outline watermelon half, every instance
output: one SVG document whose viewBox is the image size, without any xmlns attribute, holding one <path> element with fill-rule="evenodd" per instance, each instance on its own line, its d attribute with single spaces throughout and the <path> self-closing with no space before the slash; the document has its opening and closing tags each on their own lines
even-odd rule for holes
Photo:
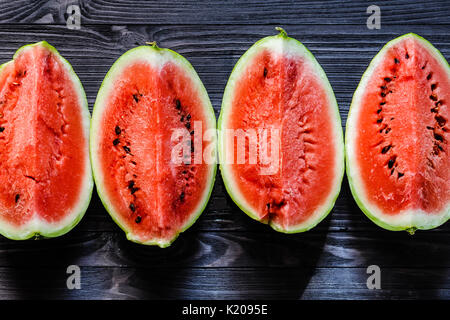
<svg viewBox="0 0 450 320">
<path fill-rule="evenodd" d="M 121 56 L 113 65 L 106 76 L 98 93 L 93 112 L 91 136 L 91 156 L 98 193 L 105 207 L 114 220 L 126 233 L 128 239 L 137 243 L 167 247 L 182 232 L 192 225 L 204 209 L 210 196 L 214 182 L 216 170 L 215 152 L 216 154 L 215 116 L 207 93 L 199 77 L 188 61 L 180 55 L 171 50 L 159 48 L 155 44 L 132 49 Z M 188 156 L 191 161 L 174 162 L 172 158 L 173 151 L 180 143 L 179 139 L 174 140 L 172 134 L 177 130 L 188 132 L 186 143 L 191 151 Z M 212 162 L 201 160 L 194 161 L 194 157 L 210 152 L 214 157 Z M 214 133 L 206 138 L 208 131 Z"/>
<path fill-rule="evenodd" d="M 450 159 L 449 155 L 450 127 L 449 123 L 450 115 L 450 69 L 448 63 L 438 50 L 423 38 L 414 34 L 406 34 L 387 43 L 371 62 L 354 95 L 347 122 L 346 137 L 347 173 L 353 195 L 361 210 L 378 225 L 389 230 L 406 230 L 412 233 L 417 229 L 429 229 L 439 226 L 450 218 Z"/>
<path fill-rule="evenodd" d="M 89 122 L 90 116 L 84 91 L 80 82 L 69 63 L 59 55 L 55 48 L 44 41 L 19 48 L 12 60 L 0 66 L 0 181 L 0 233 L 11 239 L 20 240 L 35 237 L 54 237 L 62 235 L 72 229 L 82 218 L 89 204 L 93 187 L 93 183 L 89 158 Z"/>
<path fill-rule="evenodd" d="M 288 37 L 282 28 L 277 28 L 281 34 L 264 38 L 256 43 L 239 59 L 228 81 L 224 94 L 219 122 L 219 153 L 221 173 L 227 190 L 233 200 L 250 217 L 271 226 L 275 230 L 286 233 L 302 232 L 312 228 L 325 218 L 332 208 L 339 193 L 344 171 L 344 151 L 343 136 L 338 107 L 333 91 L 324 72 L 312 54 L 298 41 Z M 255 135 L 246 137 L 244 148 L 238 146 L 238 131 L 246 133 L 257 132 L 256 140 Z M 249 140 L 256 141 L 256 148 L 251 144 Z M 279 155 L 272 158 L 272 150 Z M 266 156 L 270 154 L 269 159 L 262 157 L 263 151 Z M 244 154 L 245 161 L 237 160 Z M 254 153 L 255 149 L 257 154 L 255 162 Z"/>
</svg>

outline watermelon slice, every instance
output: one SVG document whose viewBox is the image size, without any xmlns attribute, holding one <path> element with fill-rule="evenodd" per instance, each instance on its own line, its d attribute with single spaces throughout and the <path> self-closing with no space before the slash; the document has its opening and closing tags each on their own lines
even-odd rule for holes
<svg viewBox="0 0 450 320">
<path fill-rule="evenodd" d="M 278 28 L 281 34 L 264 38 L 252 46 L 238 61 L 228 81 L 224 94 L 219 122 L 219 151 L 221 172 L 227 190 L 231 197 L 242 210 L 252 218 L 268 224 L 275 230 L 286 233 L 302 232 L 312 228 L 325 218 L 332 208 L 339 192 L 344 171 L 344 151 L 343 136 L 338 107 L 332 89 L 324 72 L 312 54 L 298 41 L 288 37 L 282 28 Z M 239 132 L 246 134 L 244 147 L 238 147 Z"/>
<path fill-rule="evenodd" d="M 0 66 L 0 178 L 0 233 L 9 238 L 19 240 L 35 237 L 54 237 L 62 235 L 72 229 L 82 218 L 88 206 L 93 188 L 88 145 L 90 116 L 84 91 L 80 82 L 69 63 L 59 55 L 57 50 L 44 41 L 19 48 L 12 60 Z"/>
<path fill-rule="evenodd" d="M 167 247 L 175 240 L 178 235 L 192 225 L 204 209 L 211 194 L 216 172 L 216 161 L 194 160 L 198 156 L 209 152 L 214 155 L 216 151 L 215 124 L 215 116 L 207 93 L 196 72 L 186 59 L 171 50 L 159 48 L 155 44 L 132 49 L 121 56 L 114 64 L 106 76 L 99 91 L 93 112 L 91 138 L 91 155 L 97 190 L 105 207 L 114 220 L 125 232 L 128 239 L 137 243 Z M 181 141 L 172 137 L 176 130 L 186 131 L 188 137 L 186 142 L 190 150 L 187 161 L 179 163 L 171 157 Z M 212 130 L 214 134 L 207 139 L 207 132 Z M 198 144 L 204 134 L 203 143 Z"/>
<path fill-rule="evenodd" d="M 424 39 L 414 34 L 406 34 L 387 43 L 371 62 L 354 95 L 349 114 L 346 133 L 347 173 L 353 195 L 361 210 L 378 225 L 389 230 L 406 230 L 412 233 L 417 229 L 429 229 L 437 227 L 447 221 L 450 216 L 450 159 L 449 155 L 450 127 L 449 123 L 450 115 L 450 69 L 446 60 L 437 49 Z"/>
</svg>

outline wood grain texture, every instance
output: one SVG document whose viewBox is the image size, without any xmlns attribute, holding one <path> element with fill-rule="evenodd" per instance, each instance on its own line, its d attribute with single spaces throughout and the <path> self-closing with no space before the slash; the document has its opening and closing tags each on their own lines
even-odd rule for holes
<svg viewBox="0 0 450 320">
<path fill-rule="evenodd" d="M 398 298 L 421 299 L 450 298 L 449 284 L 442 285 L 440 276 L 444 273 L 449 274 L 449 269 L 432 268 L 425 270 L 417 269 L 413 270 L 400 268 L 383 268 L 382 290 L 367 290 L 365 268 L 352 268 L 346 272 L 341 268 L 236 268 L 225 269 L 221 268 L 158 268 L 121 266 L 123 267 L 83 267 L 83 281 L 81 290 L 66 290 L 65 271 L 55 267 L 37 268 L 17 268 L 13 270 L 0 267 L 0 278 L 4 279 L 0 288 L 0 296 L 10 299 L 172 299 L 183 297 L 193 297 L 200 299 L 314 299 L 320 297 L 326 299 L 347 299 L 351 298 L 368 299 Z"/>
<path fill-rule="evenodd" d="M 112 221 L 95 194 L 84 219 L 71 233 L 57 239 L 17 242 L 0 238 L 0 299 L 54 298 L 81 299 L 209 299 L 213 298 L 224 299 L 376 299 L 405 298 L 450 299 L 450 224 L 411 236 L 406 233 L 390 232 L 380 229 L 365 217 L 355 204 L 345 179 L 337 202 L 329 217 L 311 231 L 296 235 L 280 234 L 244 215 L 229 198 L 218 173 L 213 194 L 207 208 L 196 224 L 167 249 L 139 246 L 126 240 L 123 233 Z M 182 54 L 193 64 L 209 93 L 215 112 L 219 114 L 223 90 L 229 75 L 238 58 L 258 39 L 275 33 L 274 26 L 279 24 L 284 26 L 289 35 L 303 42 L 313 53 L 326 72 L 335 92 L 344 126 L 352 96 L 361 76 L 371 59 L 386 42 L 404 33 L 415 32 L 430 40 L 450 60 L 450 1 L 376 1 L 382 10 L 382 30 L 368 30 L 365 26 L 367 1 L 229 1 L 160 1 L 154 2 L 93 0 L 89 1 L 20 1 L 0 2 L 0 63 L 8 61 L 19 47 L 25 44 L 45 40 L 54 45 L 73 66 L 86 91 L 91 111 L 100 84 L 112 63 L 127 50 L 148 41 L 155 41 Z M 82 16 L 82 30 L 68 30 L 65 26 L 65 9 L 70 2 L 80 4 Z M 80 265 L 82 274 L 82 290 L 66 289 L 66 267 L 72 264 Z M 368 290 L 366 268 L 373 264 L 380 265 L 382 272 L 382 290 Z"/>
<path fill-rule="evenodd" d="M 450 9 L 450 4 L 447 0 L 419 1 L 382 0 L 377 1 L 351 0 L 337 0 L 323 1 L 313 0 L 305 1 L 285 0 L 277 1 L 249 0 L 245 1 L 239 0 L 198 0 L 194 1 L 184 0 L 163 0 L 159 1 L 129 0 L 54 0 L 47 1 L 32 0 L 18 0 L 0 2 L 0 19 L 2 23 L 13 24 L 31 23 L 44 24 L 66 24 L 67 12 L 67 6 L 75 4 L 80 7 L 82 24 L 137 24 L 141 25 L 156 24 L 164 25 L 183 24 L 198 25 L 209 24 L 234 25 L 238 24 L 253 25 L 281 24 L 288 25 L 315 25 L 319 24 L 336 25 L 346 24 L 365 25 L 368 14 L 366 12 L 368 6 L 376 4 L 380 7 L 383 19 L 383 24 L 391 25 L 448 24 L 450 20 L 448 13 Z"/>
</svg>

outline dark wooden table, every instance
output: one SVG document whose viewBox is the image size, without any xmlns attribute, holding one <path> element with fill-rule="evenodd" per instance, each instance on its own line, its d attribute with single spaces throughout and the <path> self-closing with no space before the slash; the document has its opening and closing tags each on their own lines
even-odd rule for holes
<svg viewBox="0 0 450 320">
<path fill-rule="evenodd" d="M 257 299 L 381 299 L 450 298 L 450 223 L 432 231 L 419 231 L 413 237 L 405 232 L 390 232 L 379 228 L 366 218 L 355 204 L 345 178 L 335 207 L 327 219 L 310 232 L 294 235 L 284 235 L 250 219 L 237 208 L 227 195 L 219 174 L 207 209 L 197 223 L 167 249 L 141 246 L 128 241 L 103 208 L 95 192 L 86 216 L 72 232 L 58 239 L 17 242 L 0 238 L 0 299 L 48 298 L 57 299 Z M 352 95 L 366 66 L 384 43 L 404 33 L 415 32 L 430 40 L 450 60 L 450 1 L 273 1 L 250 0 L 244 1 L 205 0 L 192 2 L 173 0 L 145 2 L 127 0 L 117 1 L 99 0 L 55 1 L 1 1 L 0 6 L 0 63 L 8 61 L 19 47 L 25 44 L 46 40 L 57 48 L 70 62 L 83 83 L 91 109 L 102 80 L 112 63 L 127 50 L 151 40 L 177 51 L 190 60 L 206 86 L 217 115 L 220 109 L 222 94 L 228 77 L 236 61 L 256 40 L 275 33 L 274 26 L 283 26 L 289 35 L 301 41 L 311 50 L 325 70 L 335 91 L 344 125 Z M 66 7 L 71 4 L 77 4 L 81 10 L 81 30 L 69 30 L 66 26 Z M 368 30 L 366 8 L 373 3 L 381 7 L 381 30 Z M 68 265 L 78 265 L 81 269 L 81 290 L 69 290 L 66 286 Z M 381 290 L 369 290 L 366 285 L 368 265 L 378 265 L 381 269 Z"/>
</svg>

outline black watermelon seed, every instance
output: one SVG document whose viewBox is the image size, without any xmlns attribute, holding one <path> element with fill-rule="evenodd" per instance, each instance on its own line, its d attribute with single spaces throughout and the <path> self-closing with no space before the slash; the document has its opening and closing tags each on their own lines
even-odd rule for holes
<svg viewBox="0 0 450 320">
<path fill-rule="evenodd" d="M 115 146 L 119 144 L 120 142 L 120 140 L 119 139 L 115 139 L 114 141 L 113 139 L 113 145 Z"/>
<path fill-rule="evenodd" d="M 380 87 L 382 90 L 386 90 L 388 88 L 386 86 L 382 86 Z"/>
<path fill-rule="evenodd" d="M 120 135 L 121 133 L 121 129 L 118 125 L 117 127 L 116 125 L 115 130 L 116 135 Z"/>
<path fill-rule="evenodd" d="M 190 122 L 187 122 L 186 124 L 186 128 L 189 130 L 191 126 Z"/>
<path fill-rule="evenodd" d="M 384 101 L 382 102 L 380 102 L 380 104 L 381 106 L 386 104 L 386 102 Z"/>
<path fill-rule="evenodd" d="M 440 151 L 444 151 L 441 145 L 437 144 L 437 146 Z"/>
<path fill-rule="evenodd" d="M 429 110 L 433 113 L 437 113 L 438 111 L 438 109 L 437 108 L 433 108 Z"/>
<path fill-rule="evenodd" d="M 194 135 L 194 130 L 193 130 L 189 133 L 192 135 Z"/>
<path fill-rule="evenodd" d="M 443 117 L 439 115 L 437 115 L 436 114 L 435 119 L 438 123 L 439 126 L 442 127 L 446 124 L 446 119 Z"/>
<path fill-rule="evenodd" d="M 135 220 L 135 221 L 138 225 L 142 220 L 141 216 L 137 216 Z"/>
<path fill-rule="evenodd" d="M 183 192 L 181 192 L 180 197 L 181 202 L 185 197 L 185 193 Z"/>
<path fill-rule="evenodd" d="M 191 115 L 189 113 L 186 117 L 187 120 L 189 121 L 191 119 Z"/>
<path fill-rule="evenodd" d="M 432 84 L 431 85 L 431 90 L 435 90 L 437 86 L 438 85 L 434 83 Z"/>
<path fill-rule="evenodd" d="M 443 136 L 435 132 L 434 134 L 434 138 L 439 141 L 443 142 L 444 139 Z"/>
<path fill-rule="evenodd" d="M 187 172 L 188 171 L 184 170 L 183 169 L 182 174 L 186 174 Z"/>
<path fill-rule="evenodd" d="M 430 80 L 432 76 L 432 73 L 429 73 L 427 76 L 427 80 Z"/>
<path fill-rule="evenodd" d="M 388 162 L 388 167 L 390 170 L 393 166 L 395 162 L 395 160 L 391 158 Z"/>
<path fill-rule="evenodd" d="M 131 150 L 130 149 L 128 146 L 123 146 L 123 150 L 124 149 L 126 153 L 130 153 Z"/>
<path fill-rule="evenodd" d="M 393 174 L 395 169 L 392 169 L 390 173 L 391 176 Z"/>
<path fill-rule="evenodd" d="M 394 58 L 394 62 L 397 64 L 399 64 L 400 61 L 396 58 Z"/>
<path fill-rule="evenodd" d="M 429 130 L 434 130 L 434 127 L 429 126 L 425 127 Z"/>
<path fill-rule="evenodd" d="M 4 127 L 0 127 L 0 133 L 4 131 L 6 129 Z"/>
<path fill-rule="evenodd" d="M 133 188 L 135 184 L 134 180 L 130 180 L 128 183 L 128 188 L 131 189 Z"/>
<path fill-rule="evenodd" d="M 383 120 L 383 118 L 379 118 L 378 120 L 377 118 L 377 123 L 381 123 Z"/>
<path fill-rule="evenodd" d="M 134 165 L 138 164 L 136 162 L 132 160 L 133 161 L 129 161 Z"/>
<path fill-rule="evenodd" d="M 385 131 L 386 134 L 390 132 L 391 130 L 391 128 L 387 128 Z"/>
<path fill-rule="evenodd" d="M 135 102 L 139 102 L 139 99 L 137 94 L 133 94 L 133 99 L 134 97 Z"/>
<path fill-rule="evenodd" d="M 400 178 L 404 176 L 404 173 L 398 172 L 398 178 Z"/>
<path fill-rule="evenodd" d="M 381 151 L 382 154 L 384 154 L 388 152 L 390 150 L 391 146 L 392 145 L 388 145 L 388 146 L 383 147 Z"/>
<path fill-rule="evenodd" d="M 131 193 L 132 195 L 136 192 L 140 190 L 140 188 L 136 187 L 132 187 L 131 189 Z"/>
<path fill-rule="evenodd" d="M 378 115 L 382 110 L 381 108 L 377 110 Z"/>
<path fill-rule="evenodd" d="M 380 93 L 381 97 L 386 97 L 386 93 L 382 92 L 381 91 L 381 95 Z"/>
<path fill-rule="evenodd" d="M 180 121 L 183 122 L 184 120 L 184 115 L 182 116 L 181 117 Z"/>
<path fill-rule="evenodd" d="M 268 71 L 267 68 L 264 68 L 263 75 L 265 79 L 267 76 Z"/>
<path fill-rule="evenodd" d="M 134 204 L 132 202 L 129 206 L 130 210 L 133 212 L 135 212 L 136 209 Z"/>
<path fill-rule="evenodd" d="M 438 106 L 442 105 L 442 101 L 440 100 L 436 102 L 435 105 L 436 107 L 440 107 Z"/>
<path fill-rule="evenodd" d="M 405 58 L 408 59 L 409 59 L 409 55 L 410 54 L 406 53 Z"/>
<path fill-rule="evenodd" d="M 177 110 L 181 109 L 181 105 L 180 100 L 176 99 L 176 109 L 179 109 Z"/>
<path fill-rule="evenodd" d="M 17 203 L 19 201 L 20 197 L 19 193 L 18 195 L 17 193 L 15 196 L 15 203 Z"/>
<path fill-rule="evenodd" d="M 432 96 L 431 94 L 429 98 L 434 101 L 437 101 L 437 96 L 434 94 L 432 94 Z"/>
<path fill-rule="evenodd" d="M 392 78 L 386 77 L 385 76 L 384 81 L 389 82 L 393 79 L 390 79 Z"/>
</svg>

